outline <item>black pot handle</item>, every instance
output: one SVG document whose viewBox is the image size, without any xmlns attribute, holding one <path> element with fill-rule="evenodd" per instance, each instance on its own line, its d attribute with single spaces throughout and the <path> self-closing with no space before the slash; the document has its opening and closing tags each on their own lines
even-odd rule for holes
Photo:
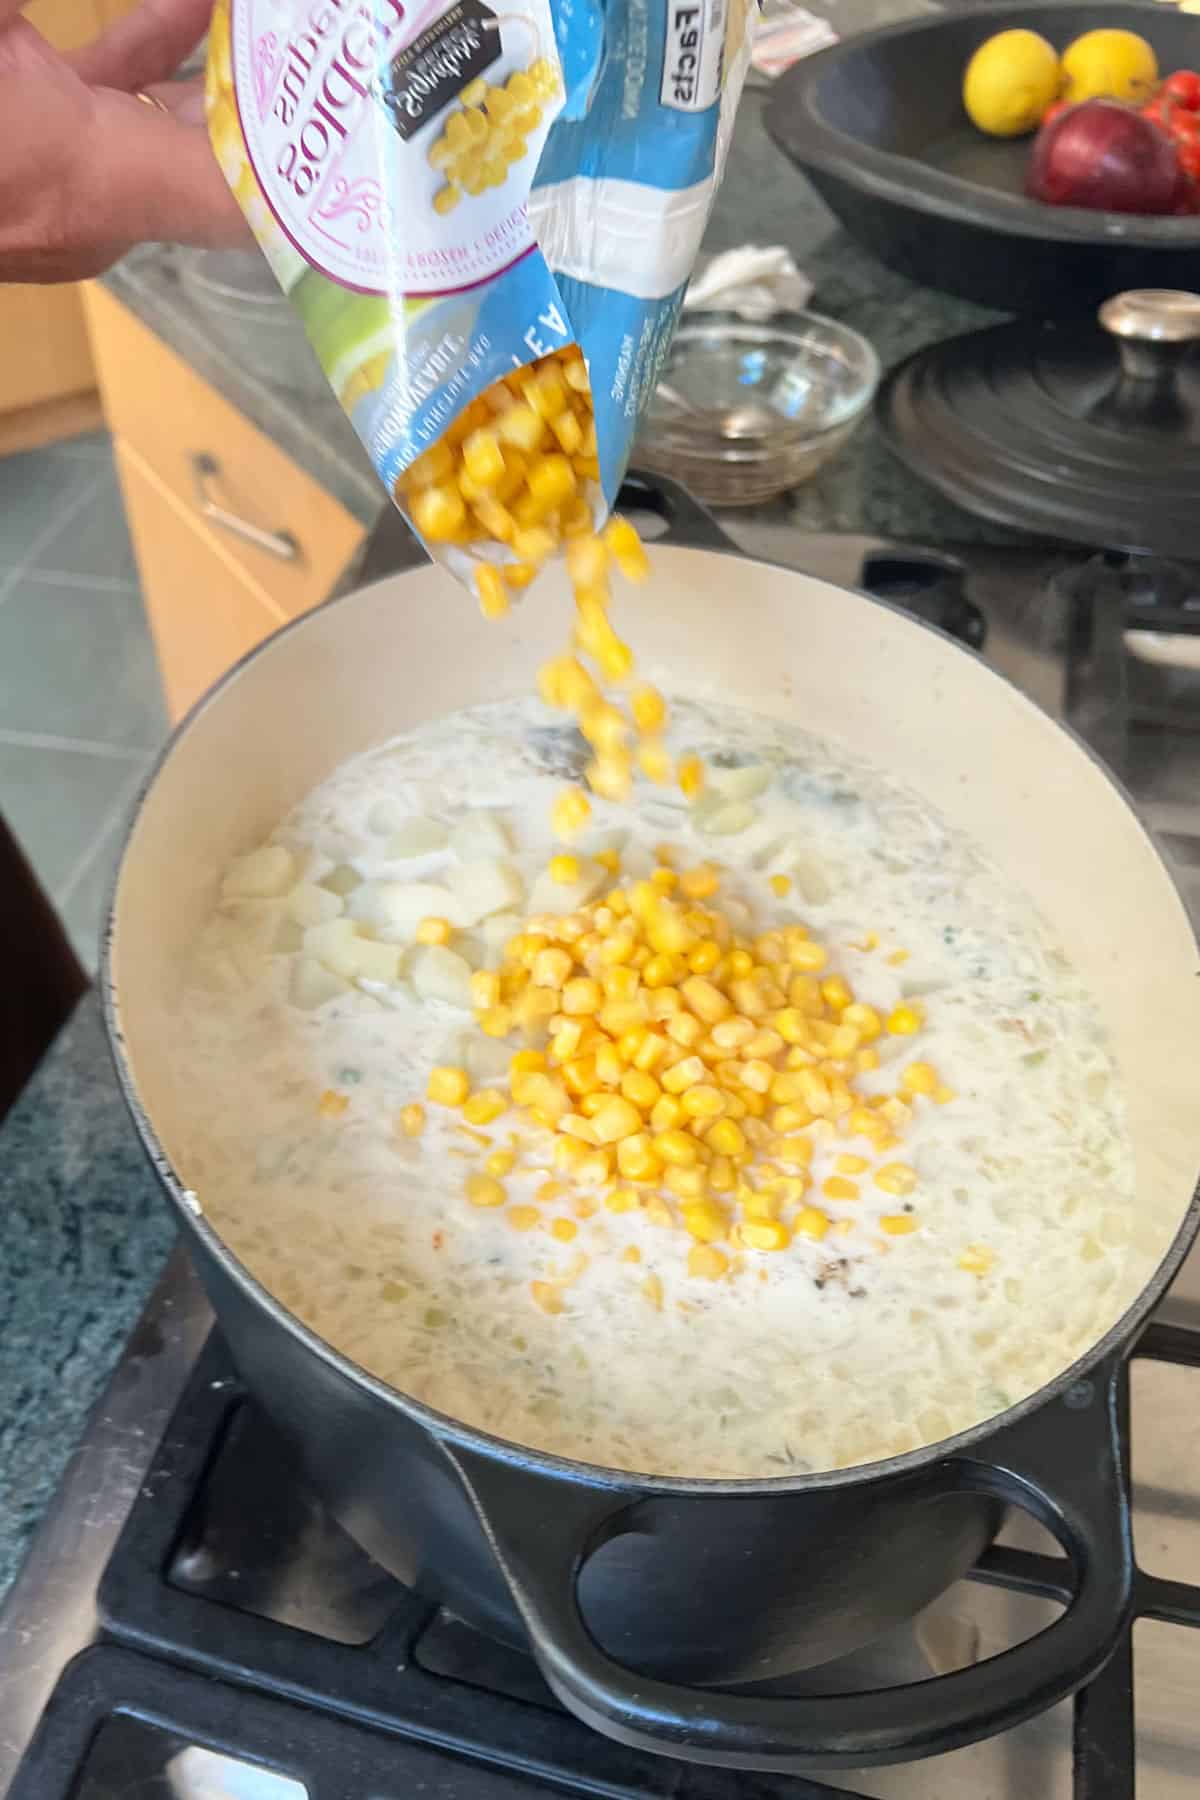
<svg viewBox="0 0 1200 1800">
<path fill-rule="evenodd" d="M 644 473 L 631 469 L 626 474 L 618 494 L 615 512 L 648 512 L 663 521 L 667 528 L 655 541 L 740 555 L 741 551 L 702 504 L 696 500 L 679 484 L 662 475 Z"/>
<path fill-rule="evenodd" d="M 584 1624 L 577 1597 L 577 1577 L 585 1558 L 625 1528 L 621 1518 L 641 1497 L 637 1489 L 556 1480 L 522 1465 L 447 1445 L 517 1604 L 543 1674 L 563 1704 L 588 1724 L 625 1744 L 691 1761 L 755 1770 L 799 1773 L 898 1762 L 948 1750 L 1016 1725 L 1072 1693 L 1098 1673 L 1116 1646 L 1129 1617 L 1134 1579 L 1127 1490 L 1116 1431 L 1116 1363 L 967 1455 L 943 1462 L 932 1495 L 965 1490 L 986 1493 L 1029 1512 L 1055 1535 L 1071 1562 L 1075 1591 L 1066 1611 L 1040 1634 L 984 1662 L 918 1684 L 840 1696 L 768 1697 L 690 1688 L 634 1673 L 603 1651 Z"/>
</svg>

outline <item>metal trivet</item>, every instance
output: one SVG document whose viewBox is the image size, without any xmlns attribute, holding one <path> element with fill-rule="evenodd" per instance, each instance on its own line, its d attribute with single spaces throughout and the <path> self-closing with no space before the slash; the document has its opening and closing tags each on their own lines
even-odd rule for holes
<svg viewBox="0 0 1200 1800">
<path fill-rule="evenodd" d="M 76 1658 L 60 1680 L 9 1795 L 12 1800 L 106 1800 L 144 1766 L 136 1792 L 166 1797 L 183 1791 L 156 1773 L 172 1755 L 226 1755 L 257 1766 L 265 1800 L 381 1800 L 403 1791 L 430 1800 L 516 1800 L 541 1786 L 621 1800 L 767 1800 L 863 1800 L 862 1796 L 803 1777 L 770 1777 L 682 1764 L 625 1748 L 591 1731 L 560 1708 L 527 1655 L 482 1636 L 385 1574 L 332 1522 L 297 1474 L 289 1453 L 248 1399 L 215 1332 L 193 1371 L 101 1581 L 101 1640 Z M 1138 1569 L 1132 1620 L 1115 1657 L 1073 1703 L 1073 1800 L 1131 1800 L 1136 1791 L 1132 1624 L 1139 1618 L 1200 1627 L 1200 1586 L 1149 1575 Z M 1064 1604 L 1071 1598 L 1065 1558 L 997 1545 L 970 1578 Z M 1200 1369 L 1200 1332 L 1156 1322 L 1145 1329 L 1134 1355 Z M 1119 1373 L 1118 1406 L 1125 1478 L 1129 1482 L 1129 1367 Z"/>
</svg>

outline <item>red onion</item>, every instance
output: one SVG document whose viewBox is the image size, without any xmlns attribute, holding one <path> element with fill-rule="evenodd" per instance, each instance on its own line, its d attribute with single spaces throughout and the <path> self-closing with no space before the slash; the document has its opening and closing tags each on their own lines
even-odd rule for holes
<svg viewBox="0 0 1200 1800">
<path fill-rule="evenodd" d="M 1031 150 L 1025 188 L 1029 196 L 1045 203 L 1137 214 L 1169 214 L 1177 209 L 1185 183 L 1173 143 L 1162 130 L 1135 110 L 1106 99 L 1091 99 L 1058 114 L 1041 128 Z"/>
</svg>

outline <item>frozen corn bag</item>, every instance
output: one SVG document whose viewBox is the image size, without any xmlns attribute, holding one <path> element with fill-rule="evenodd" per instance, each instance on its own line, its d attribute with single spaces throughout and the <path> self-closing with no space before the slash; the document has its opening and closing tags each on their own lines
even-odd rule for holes
<svg viewBox="0 0 1200 1800">
<path fill-rule="evenodd" d="M 207 85 L 209 131 L 224 172 L 378 472 L 430 548 L 476 586 L 486 611 L 498 612 L 564 538 L 601 523 L 613 503 L 674 326 L 723 164 L 749 54 L 746 0 L 324 0 L 218 0 L 210 34 Z"/>
</svg>

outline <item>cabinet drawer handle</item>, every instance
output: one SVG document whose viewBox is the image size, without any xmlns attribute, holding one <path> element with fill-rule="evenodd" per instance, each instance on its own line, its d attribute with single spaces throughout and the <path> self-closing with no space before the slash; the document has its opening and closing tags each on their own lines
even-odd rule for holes
<svg viewBox="0 0 1200 1800">
<path fill-rule="evenodd" d="M 223 529 L 284 561 L 297 561 L 300 557 L 300 544 L 289 531 L 272 532 L 259 526 L 222 506 L 212 493 L 210 484 L 220 473 L 218 462 L 205 452 L 191 457 L 197 507 L 201 514 Z"/>
</svg>

